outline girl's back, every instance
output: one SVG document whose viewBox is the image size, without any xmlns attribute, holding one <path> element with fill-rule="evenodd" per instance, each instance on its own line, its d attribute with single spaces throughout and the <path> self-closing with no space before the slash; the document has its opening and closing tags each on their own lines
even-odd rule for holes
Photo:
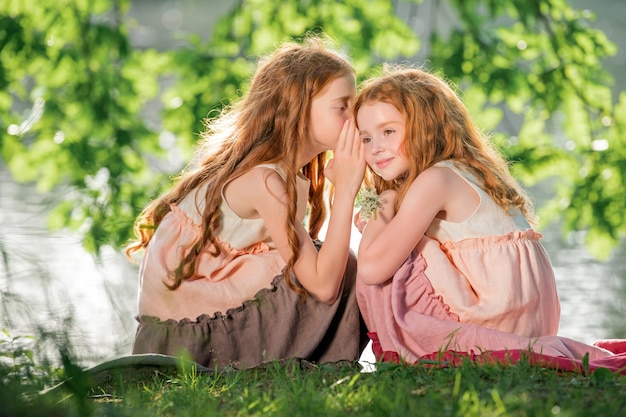
<svg viewBox="0 0 626 417">
<path fill-rule="evenodd" d="M 435 291 L 458 317 L 461 322 L 475 324 L 530 337 L 557 334 L 560 315 L 560 308 L 553 269 L 548 255 L 539 240 L 542 236 L 533 230 L 520 212 L 510 216 L 484 192 L 473 175 L 446 160 L 435 165 L 451 169 L 470 187 L 479 195 L 479 204 L 468 218 L 460 222 L 453 222 L 435 218 L 426 233 L 427 237 L 439 243 L 435 245 L 422 242 L 423 254 L 429 264 L 426 273 Z"/>
<path fill-rule="evenodd" d="M 519 211 L 510 216 L 499 206 L 492 199 L 483 189 L 474 175 L 451 161 L 443 161 L 434 165 L 438 167 L 442 167 L 452 170 L 462 181 L 465 187 L 471 188 L 478 198 L 476 202 L 466 202 L 465 204 L 472 213 L 461 221 L 448 221 L 439 217 L 435 217 L 425 234 L 430 237 L 441 242 L 458 241 L 469 238 L 474 238 L 503 235 L 516 231 L 523 231 L 532 228 L 526 218 Z"/>
<path fill-rule="evenodd" d="M 182 257 L 200 237 L 202 220 L 201 214 L 205 204 L 202 199 L 204 187 L 200 186 L 181 201 L 180 205 L 172 205 L 172 211 L 166 215 L 153 237 L 142 262 L 140 277 L 142 285 L 139 301 L 139 314 L 153 316 L 163 320 L 171 319 L 180 320 L 187 318 L 194 319 L 202 315 L 211 316 L 231 310 L 254 298 L 256 293 L 263 288 L 271 288 L 273 280 L 285 266 L 285 262 L 277 250 L 263 219 L 258 216 L 241 217 L 231 208 L 228 198 L 223 199 L 220 208 L 222 212 L 222 224 L 218 238 L 222 247 L 219 256 L 209 256 L 216 248 L 209 242 L 201 250 L 204 254 L 197 259 L 195 276 L 173 291 L 166 286 L 172 271 L 176 269 Z M 300 177 L 298 195 L 298 219 L 301 223 L 304 219 L 309 181 Z M 237 187 L 245 187 L 246 179 L 259 171 L 276 170 L 275 165 L 262 165 L 235 179 Z M 232 195 L 232 200 L 244 200 L 244 195 Z"/>
</svg>

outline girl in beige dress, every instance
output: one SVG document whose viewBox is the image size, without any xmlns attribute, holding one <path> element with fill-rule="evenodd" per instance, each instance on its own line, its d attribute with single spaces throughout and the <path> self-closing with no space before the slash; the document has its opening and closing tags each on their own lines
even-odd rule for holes
<svg viewBox="0 0 626 417">
<path fill-rule="evenodd" d="M 251 367 L 266 361 L 296 357 L 321 362 L 358 359 L 364 341 L 355 293 L 355 258 L 349 247 L 354 198 L 362 181 L 365 168 L 363 149 L 350 115 L 355 93 L 355 72 L 347 60 L 329 47 L 321 38 L 311 38 L 302 43 L 286 43 L 260 62 L 247 93 L 218 117 L 209 121 L 194 162 L 182 175 L 171 190 L 151 203 L 136 221 L 136 241 L 127 252 L 144 251 L 139 278 L 138 325 L 132 353 L 158 353 L 176 356 L 185 354 L 206 367 Z M 335 189 L 326 237 L 322 245 L 316 237 L 326 217 L 325 178 L 329 178 Z M 334 150 L 334 157 L 325 168 L 327 150 Z"/>
</svg>

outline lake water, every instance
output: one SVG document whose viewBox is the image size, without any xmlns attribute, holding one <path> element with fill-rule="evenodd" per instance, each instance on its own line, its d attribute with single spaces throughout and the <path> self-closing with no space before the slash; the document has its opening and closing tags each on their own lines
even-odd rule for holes
<svg viewBox="0 0 626 417">
<path fill-rule="evenodd" d="M 33 186 L 13 183 L 4 167 L 0 166 L 0 249 L 4 253 L 0 266 L 1 326 L 10 330 L 12 335 L 39 334 L 43 331 L 61 334 L 69 330 L 72 344 L 88 362 L 125 353 L 129 353 L 134 329 L 133 314 L 137 295 L 137 268 L 118 253 L 110 249 L 104 251 L 99 262 L 83 250 L 78 236 L 69 232 L 51 233 L 46 230 L 45 217 L 55 197 L 38 195 Z"/>
<path fill-rule="evenodd" d="M 0 327 L 9 329 L 13 336 L 45 332 L 63 334 L 67 331 L 72 344 L 86 365 L 130 352 L 135 326 L 134 318 L 137 293 L 137 266 L 130 263 L 122 254 L 109 249 L 104 251 L 99 262 L 83 250 L 78 237 L 69 232 L 49 233 L 45 226 L 46 213 L 54 202 L 56 195 L 38 195 L 33 186 L 14 183 L 0 161 Z M 610 261 L 603 263 L 592 259 L 576 235 L 566 241 L 560 239 L 558 224 L 541 232 L 546 236 L 543 242 L 552 258 L 562 305 L 562 318 L 559 334 L 589 343 L 598 338 L 626 337 L 626 267 L 622 261 L 626 255 L 625 246 L 617 249 Z M 151 1 L 133 1 L 134 12 L 139 22 L 135 41 L 144 45 L 166 43 L 159 37 L 178 27 L 200 27 L 207 24 L 206 18 L 193 20 L 193 16 L 207 16 L 193 11 L 199 3 L 191 1 Z M 603 27 L 612 39 L 624 42 L 623 33 L 625 26 L 622 0 L 605 2 L 605 9 L 597 13 L 605 22 Z M 621 68 L 624 62 L 624 47 L 611 64 L 615 68 Z M 208 14 L 212 19 L 226 9 L 223 2 L 218 10 Z M 623 86 L 624 72 L 615 70 L 616 77 Z M 355 250 L 358 244 L 358 232 L 354 233 L 352 245 Z"/>
</svg>

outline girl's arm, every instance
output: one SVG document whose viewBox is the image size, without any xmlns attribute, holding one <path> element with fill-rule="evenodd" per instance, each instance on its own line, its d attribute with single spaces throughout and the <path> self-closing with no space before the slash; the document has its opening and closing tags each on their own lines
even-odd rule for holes
<svg viewBox="0 0 626 417">
<path fill-rule="evenodd" d="M 455 194 L 460 186 L 455 174 L 449 168 L 437 167 L 431 167 L 419 175 L 414 181 L 407 192 L 397 213 L 393 214 L 393 201 L 389 205 L 389 195 L 383 192 L 383 209 L 375 219 L 371 218 L 364 228 L 358 251 L 358 266 L 359 278 L 366 284 L 370 285 L 381 284 L 392 277 L 418 243 L 435 217 L 439 214 L 445 218 L 447 210 L 457 211 L 454 206 L 457 199 Z M 395 191 L 392 196 L 395 200 Z"/>
<path fill-rule="evenodd" d="M 365 164 L 363 147 L 354 123 L 350 121 L 344 125 L 334 156 L 334 160 L 329 162 L 328 175 L 333 180 L 335 188 L 335 196 L 324 243 L 318 252 L 304 227 L 300 224 L 296 225 L 300 243 L 300 256 L 293 269 L 301 285 L 316 299 L 330 304 L 335 301 L 339 293 L 349 254 L 350 236 L 354 201 L 363 179 Z M 277 173 L 264 174 L 263 183 L 258 185 L 250 197 L 255 199 L 255 208 L 264 220 L 283 258 L 287 261 L 291 256 L 286 226 L 287 212 L 287 205 L 296 203 L 287 200 L 284 182 Z"/>
</svg>

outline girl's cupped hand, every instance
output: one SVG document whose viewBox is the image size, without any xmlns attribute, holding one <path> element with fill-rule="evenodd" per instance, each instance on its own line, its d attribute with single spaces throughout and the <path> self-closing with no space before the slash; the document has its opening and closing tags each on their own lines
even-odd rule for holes
<svg viewBox="0 0 626 417">
<path fill-rule="evenodd" d="M 356 195 L 362 184 L 366 166 L 364 148 L 359 136 L 359 132 L 353 120 L 347 120 L 344 124 L 332 159 L 327 164 L 324 170 L 324 174 L 334 185 L 337 193 L 350 193 Z"/>
</svg>

